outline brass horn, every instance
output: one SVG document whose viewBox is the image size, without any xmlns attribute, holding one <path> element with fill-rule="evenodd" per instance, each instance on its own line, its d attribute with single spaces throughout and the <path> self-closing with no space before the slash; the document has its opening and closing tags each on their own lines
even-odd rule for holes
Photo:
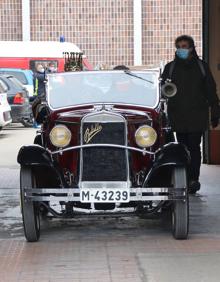
<svg viewBox="0 0 220 282">
<path fill-rule="evenodd" d="M 170 98 L 176 95 L 177 91 L 177 89 L 176 85 L 169 80 L 168 80 L 162 85 L 161 89 L 162 95 L 163 95 L 168 98 Z"/>
</svg>

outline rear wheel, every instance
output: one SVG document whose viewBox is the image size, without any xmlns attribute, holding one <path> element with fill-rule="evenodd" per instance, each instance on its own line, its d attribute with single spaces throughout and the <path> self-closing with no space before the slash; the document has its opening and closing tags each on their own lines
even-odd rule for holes
<svg viewBox="0 0 220 282">
<path fill-rule="evenodd" d="M 189 223 L 189 205 L 188 194 L 187 192 L 185 200 L 180 200 L 174 201 L 172 213 L 172 232 L 175 239 L 187 239 L 188 235 Z M 187 180 L 186 169 L 183 167 L 178 167 L 174 168 L 173 176 L 173 180 L 174 188 L 179 189 L 177 188 L 182 188 L 187 187 Z"/>
<path fill-rule="evenodd" d="M 21 206 L 22 216 L 23 220 L 24 232 L 26 239 L 29 242 L 35 242 L 39 240 L 40 234 L 40 222 L 39 211 L 37 203 L 30 201 L 28 201 L 25 197 L 24 187 L 25 188 L 36 188 L 34 176 L 30 167 L 21 167 L 20 174 L 20 188 Z"/>
</svg>

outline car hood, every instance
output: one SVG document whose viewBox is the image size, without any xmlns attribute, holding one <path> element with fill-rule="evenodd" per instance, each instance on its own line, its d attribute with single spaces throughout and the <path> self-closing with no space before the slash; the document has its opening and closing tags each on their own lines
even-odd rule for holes
<svg viewBox="0 0 220 282">
<path fill-rule="evenodd" d="M 117 106 L 101 105 L 103 106 L 92 107 L 73 109 L 75 110 L 71 109 L 65 111 L 59 112 L 55 115 L 58 120 L 69 120 L 77 118 L 80 119 L 84 117 L 85 115 L 105 111 L 109 113 L 114 113 L 119 114 L 123 116 L 127 119 L 141 118 L 146 119 L 152 119 L 152 115 L 158 114 L 157 113 L 157 111 L 152 109 L 137 107 Z"/>
</svg>

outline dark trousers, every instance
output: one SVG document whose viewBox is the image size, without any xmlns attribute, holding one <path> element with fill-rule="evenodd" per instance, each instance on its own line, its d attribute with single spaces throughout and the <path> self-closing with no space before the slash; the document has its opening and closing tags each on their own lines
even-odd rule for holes
<svg viewBox="0 0 220 282">
<path fill-rule="evenodd" d="M 199 180 L 201 161 L 201 149 L 200 147 L 202 135 L 204 133 L 199 132 L 195 132 L 193 133 L 176 133 L 177 139 L 178 142 L 183 144 L 186 146 L 190 153 L 191 157 L 191 163 L 189 169 L 189 179 L 192 180 Z"/>
</svg>

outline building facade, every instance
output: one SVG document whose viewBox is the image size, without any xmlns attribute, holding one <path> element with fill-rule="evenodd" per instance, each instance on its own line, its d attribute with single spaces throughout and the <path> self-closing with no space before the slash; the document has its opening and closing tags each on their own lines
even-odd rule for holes
<svg viewBox="0 0 220 282">
<path fill-rule="evenodd" d="M 90 62 L 94 65 L 102 63 L 110 66 L 118 64 L 134 65 L 134 38 L 135 34 L 134 23 L 136 20 L 134 10 L 134 1 L 140 0 L 29 0 L 30 10 L 30 40 L 58 41 L 62 34 L 67 41 L 73 42 L 79 46 L 89 58 Z M 141 0 L 141 38 L 140 43 L 142 64 L 147 65 L 158 65 L 161 60 L 167 61 L 172 59 L 174 52 L 174 38 L 182 33 L 192 35 L 195 39 L 198 51 L 201 56 L 202 36 L 202 0 Z M 0 40 L 22 40 L 22 0 L 0 0 Z"/>
</svg>

